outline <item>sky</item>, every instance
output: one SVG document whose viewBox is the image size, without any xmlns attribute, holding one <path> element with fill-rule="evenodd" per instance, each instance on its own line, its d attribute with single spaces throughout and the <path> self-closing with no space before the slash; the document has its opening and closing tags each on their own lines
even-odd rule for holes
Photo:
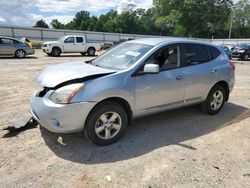
<svg viewBox="0 0 250 188">
<path fill-rule="evenodd" d="M 138 8 L 144 8 L 146 9 L 152 7 L 152 0 L 0 0 L 0 25 L 25 26 L 33 26 L 37 20 L 44 19 L 48 25 L 53 19 L 57 19 L 64 24 L 70 22 L 78 11 L 83 10 L 89 11 L 91 16 L 93 15 L 98 16 L 106 13 L 111 9 L 121 11 L 124 6 L 131 3 L 136 4 Z"/>
</svg>

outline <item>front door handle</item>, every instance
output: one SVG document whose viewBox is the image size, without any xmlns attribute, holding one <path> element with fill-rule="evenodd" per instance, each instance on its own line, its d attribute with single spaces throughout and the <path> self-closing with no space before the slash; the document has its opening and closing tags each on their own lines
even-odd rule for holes
<svg viewBox="0 0 250 188">
<path fill-rule="evenodd" d="M 176 80 L 182 80 L 183 78 L 184 77 L 180 75 L 176 77 Z"/>
</svg>

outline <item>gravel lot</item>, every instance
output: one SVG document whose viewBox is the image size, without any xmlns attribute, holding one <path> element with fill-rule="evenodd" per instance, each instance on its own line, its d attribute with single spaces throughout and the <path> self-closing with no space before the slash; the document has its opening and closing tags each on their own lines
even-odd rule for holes
<svg viewBox="0 0 250 188">
<path fill-rule="evenodd" d="M 0 110 L 0 187 L 4 188 L 17 187 L 122 187 L 224 187 L 250 187 L 250 66 L 250 62 L 238 62 L 236 66 L 236 83 L 229 101 L 218 115 L 212 116 L 205 115 L 196 107 L 192 107 L 163 113 L 144 118 L 134 120 L 133 125 L 129 127 L 125 135 L 114 145 L 103 147 L 96 146 L 88 142 L 80 133 L 76 134 L 62 135 L 51 133 L 39 126 L 18 132 L 9 132 L 1 129 L 29 115 L 28 108 L 29 98 L 32 92 L 40 88 L 35 81 L 37 74 L 44 68 L 50 65 L 71 61 L 86 60 L 90 58 L 70 54 L 58 58 L 48 57 L 38 50 L 36 56 L 31 56 L 25 59 L 0 58 L 0 95 L 1 99 Z"/>
</svg>

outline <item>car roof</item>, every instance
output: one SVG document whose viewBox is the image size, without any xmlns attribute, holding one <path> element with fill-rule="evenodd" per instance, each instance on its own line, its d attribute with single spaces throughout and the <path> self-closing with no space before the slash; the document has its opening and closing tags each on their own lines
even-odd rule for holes
<svg viewBox="0 0 250 188">
<path fill-rule="evenodd" d="M 173 43 L 171 42 L 180 43 L 189 43 L 202 44 L 214 46 L 216 46 L 210 43 L 209 43 L 196 40 L 193 40 L 181 38 L 162 37 L 158 37 L 160 38 L 149 38 L 137 39 L 129 41 L 126 42 L 129 43 L 139 43 L 148 45 L 155 46 L 162 44 Z"/>
</svg>

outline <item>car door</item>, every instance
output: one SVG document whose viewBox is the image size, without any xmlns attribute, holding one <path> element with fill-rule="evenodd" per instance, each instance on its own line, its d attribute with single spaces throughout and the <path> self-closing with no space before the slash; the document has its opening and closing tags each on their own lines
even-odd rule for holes
<svg viewBox="0 0 250 188">
<path fill-rule="evenodd" d="M 85 52 L 86 51 L 86 47 L 85 43 L 84 38 L 79 36 L 80 37 L 76 37 L 76 44 L 77 52 Z"/>
<path fill-rule="evenodd" d="M 185 62 L 185 70 L 183 71 L 183 75 L 186 79 L 186 85 L 184 101 L 185 105 L 189 105 L 191 104 L 198 103 L 206 99 L 207 95 L 211 88 L 216 82 L 218 79 L 218 70 L 216 69 L 217 63 L 216 58 L 220 54 L 219 50 L 214 47 L 210 47 L 206 45 L 200 44 L 182 44 Z M 212 57 L 211 58 L 210 48 L 212 48 L 211 50 L 215 50 L 215 55 L 217 51 L 216 57 Z"/>
<path fill-rule="evenodd" d="M 3 55 L 14 55 L 15 51 L 15 48 L 13 44 L 12 45 L 12 40 L 7 38 L 0 38 L 0 54 Z"/>
<path fill-rule="evenodd" d="M 173 45 L 169 45 L 162 48 L 149 57 L 142 66 L 140 70 L 135 75 L 135 96 L 136 100 L 135 104 L 138 115 L 171 108 L 183 105 L 184 94 L 185 88 L 185 80 L 182 75 L 183 70 L 182 65 L 182 60 L 181 56 L 180 47 L 177 43 Z M 143 71 L 145 64 L 157 64 L 161 67 L 159 73 L 153 74 L 144 74 Z"/>
<path fill-rule="evenodd" d="M 69 37 L 65 39 L 64 42 L 64 52 L 77 52 L 76 44 L 75 39 L 75 37 Z"/>
</svg>

